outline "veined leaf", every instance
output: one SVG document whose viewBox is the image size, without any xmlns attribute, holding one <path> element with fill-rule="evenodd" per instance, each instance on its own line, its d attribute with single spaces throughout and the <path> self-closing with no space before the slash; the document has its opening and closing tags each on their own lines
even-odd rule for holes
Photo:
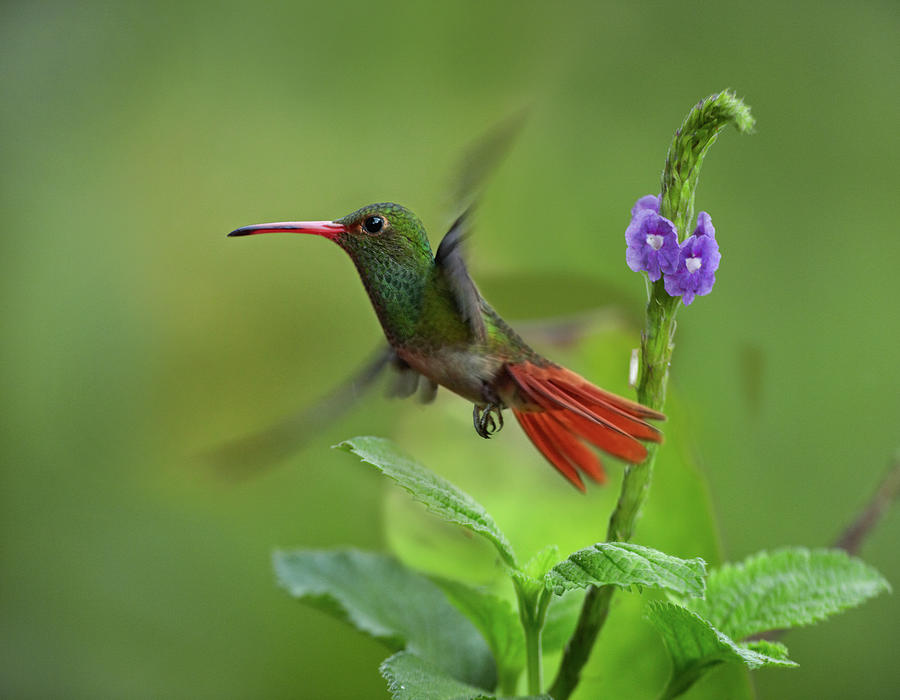
<svg viewBox="0 0 900 700">
<path fill-rule="evenodd" d="M 762 646 L 755 644 L 753 648 L 735 642 L 693 611 L 674 603 L 655 601 L 649 604 L 646 616 L 661 634 L 672 661 L 673 671 L 663 698 L 674 698 L 684 692 L 709 669 L 723 661 L 738 661 L 752 669 L 770 665 L 788 667 L 797 665 L 786 657 L 786 651 L 782 645 L 767 643 Z"/>
<path fill-rule="evenodd" d="M 626 588 L 632 586 L 659 588 L 694 596 L 703 596 L 704 590 L 705 562 L 700 558 L 686 560 L 671 556 L 650 548 L 625 542 L 597 543 L 574 553 L 566 560 L 553 567 L 546 577 L 546 583 L 557 595 L 574 588 L 585 588 L 591 585 L 614 585 Z"/>
<path fill-rule="evenodd" d="M 523 572 L 534 579 L 542 579 L 550 570 L 559 559 L 560 551 L 558 545 L 548 545 L 539 551 L 530 559 L 525 564 L 522 568 Z"/>
<path fill-rule="evenodd" d="M 874 568 L 840 550 L 808 550 L 804 548 L 789 548 L 759 553 L 738 564 L 726 565 L 711 572 L 707 584 L 707 599 L 689 601 L 688 606 L 735 640 L 769 630 L 787 628 L 813 623 L 842 610 L 858 605 L 866 600 L 890 589 L 889 584 Z"/>
<path fill-rule="evenodd" d="M 539 551 L 519 570 L 512 572 L 512 577 L 518 591 L 535 604 L 538 597 L 546 588 L 545 578 L 550 569 L 559 558 L 559 548 L 555 545 L 548 545 Z"/>
<path fill-rule="evenodd" d="M 401 651 L 386 659 L 378 669 L 388 683 L 388 689 L 393 700 L 492 700 L 494 696 L 472 686 L 460 682 L 447 674 L 438 667 L 414 654 Z"/>
<path fill-rule="evenodd" d="M 446 598 L 434 583 L 388 556 L 351 550 L 341 551 L 309 551 L 275 552 L 274 565 L 279 583 L 298 599 L 349 623 L 361 631 L 381 641 L 392 651 L 406 649 L 429 661 L 452 677 L 485 688 L 494 688 L 496 681 L 496 670 L 490 651 L 478 631 Z"/>
<path fill-rule="evenodd" d="M 742 645 L 746 648 L 772 658 L 790 661 L 787 647 L 780 642 L 767 640 L 757 640 L 755 641 L 747 642 Z"/>
<path fill-rule="evenodd" d="M 498 697 L 475 688 L 461 683 L 450 677 L 430 663 L 408 652 L 399 652 L 385 660 L 378 669 L 388 682 L 389 690 L 393 700 L 553 700 L 548 696 L 517 696 L 513 698 Z"/>
<path fill-rule="evenodd" d="M 501 689 L 514 688 L 517 680 L 526 664 L 523 630 L 518 616 L 509 602 L 482 588 L 476 588 L 458 581 L 436 577 L 432 579 L 444 592 L 448 598 L 475 626 L 481 633 L 494 655 Z"/>
<path fill-rule="evenodd" d="M 428 510 L 451 522 L 456 523 L 485 537 L 493 543 L 504 562 L 513 568 L 517 568 L 516 557 L 509 542 L 486 510 L 470 496 L 446 480 L 430 471 L 402 453 L 388 440 L 375 437 L 358 437 L 340 443 L 337 448 L 357 455 L 365 462 L 375 467 L 410 493 L 414 499 L 424 504 Z"/>
</svg>

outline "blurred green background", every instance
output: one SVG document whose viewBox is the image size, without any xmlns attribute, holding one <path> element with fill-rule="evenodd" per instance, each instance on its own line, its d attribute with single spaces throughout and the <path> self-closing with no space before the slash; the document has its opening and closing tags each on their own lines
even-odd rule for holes
<svg viewBox="0 0 900 700">
<path fill-rule="evenodd" d="M 471 266 L 485 293 L 507 318 L 522 319 L 616 303 L 628 331 L 620 354 L 550 351 L 597 379 L 622 377 L 645 287 L 625 266 L 623 232 L 635 198 L 655 191 L 671 134 L 695 100 L 728 86 L 746 98 L 759 122 L 757 135 L 725 132 L 705 164 L 696 206 L 711 211 L 724 256 L 715 291 L 681 312 L 672 381 L 683 419 L 668 426 L 707 481 L 719 543 L 709 528 L 679 555 L 694 555 L 718 546 L 727 560 L 781 544 L 822 545 L 830 543 L 870 495 L 900 440 L 900 324 L 895 292 L 900 246 L 895 220 L 900 152 L 900 14 L 897 3 L 493 3 L 353 3 L 336 1 L 264 7 L 230 3 L 7 2 L 0 13 L 3 159 L 2 552 L 0 691 L 4 697 L 387 697 L 376 667 L 386 653 L 321 613 L 300 607 L 275 587 L 269 561 L 274 546 L 381 548 L 404 534 L 391 489 L 330 444 L 361 432 L 388 435 L 443 472 L 492 508 L 523 550 L 541 540 L 544 503 L 564 500 L 590 521 L 574 531 L 589 542 L 603 531 L 621 471 L 613 467 L 610 487 L 578 496 L 528 449 L 514 425 L 489 444 L 473 435 L 466 403 L 444 394 L 433 409 L 372 397 L 279 468 L 237 485 L 210 478 L 192 456 L 309 404 L 359 364 L 376 345 L 381 333 L 351 264 L 327 241 L 286 236 L 226 241 L 226 231 L 258 221 L 334 218 L 371 201 L 397 200 L 421 214 L 436 241 L 451 217 L 450 175 L 462 150 L 495 122 L 527 104 L 532 114 L 515 148 L 486 189 Z M 753 674 L 759 697 L 889 697 L 900 687 L 900 601 L 887 595 L 836 619 L 785 638 L 800 669 Z M 861 555 L 900 586 L 900 515 L 894 510 L 866 542 Z M 663 522 L 679 497 L 659 476 L 646 520 Z M 504 503 L 528 504 L 528 518 L 501 520 Z M 517 471 L 493 471 L 513 454 Z"/>
</svg>

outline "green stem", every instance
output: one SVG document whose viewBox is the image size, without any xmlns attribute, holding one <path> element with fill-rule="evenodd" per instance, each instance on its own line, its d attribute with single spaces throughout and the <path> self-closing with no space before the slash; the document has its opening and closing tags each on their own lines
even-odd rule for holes
<svg viewBox="0 0 900 700">
<path fill-rule="evenodd" d="M 524 632 L 526 651 L 526 667 L 528 694 L 535 696 L 540 695 L 543 691 L 542 658 L 542 630 L 545 623 L 547 610 L 552 596 L 548 590 L 542 588 L 536 599 L 520 585 L 516 584 L 520 618 Z"/>
<path fill-rule="evenodd" d="M 674 346 L 672 339 L 675 328 L 675 315 L 680 299 L 667 296 L 661 280 L 651 286 L 651 296 L 647 311 L 647 326 L 642 337 L 641 372 L 638 388 L 638 401 L 658 411 L 663 407 L 668 377 L 668 367 Z M 581 670 L 587 662 L 600 631 L 608 615 L 610 602 L 615 590 L 615 586 L 589 587 L 576 628 L 565 649 L 558 674 L 548 693 L 556 700 L 566 700 L 580 681 Z M 650 487 L 654 461 L 659 446 L 652 443 L 648 446 L 648 457 L 643 463 L 626 467 L 618 503 L 611 516 L 606 541 L 627 541 L 631 539 L 635 524 Z"/>
<path fill-rule="evenodd" d="M 694 197 L 704 156 L 721 131 L 731 122 L 742 132 L 751 131 L 753 123 L 749 108 L 731 92 L 724 91 L 702 101 L 689 112 L 682 125 L 676 132 L 668 153 L 661 183 L 660 214 L 673 222 L 683 238 L 693 217 Z M 640 376 L 636 396 L 640 403 L 657 410 L 664 408 L 669 368 L 674 347 L 675 318 L 681 299 L 670 297 L 666 292 L 662 278 L 650 286 L 645 325 L 641 345 Z M 556 700 L 567 700 L 576 687 L 598 636 L 607 618 L 615 587 L 590 587 L 585 598 L 576 628 L 564 651 L 558 674 L 548 693 Z M 609 522 L 607 541 L 629 541 L 649 490 L 658 446 L 650 443 L 644 463 L 626 466 L 619 498 Z"/>
<path fill-rule="evenodd" d="M 527 667 L 527 675 L 528 691 L 529 695 L 539 695 L 543 686 L 542 669 L 541 636 L 542 630 L 532 625 L 525 625 L 525 636 Z"/>
</svg>

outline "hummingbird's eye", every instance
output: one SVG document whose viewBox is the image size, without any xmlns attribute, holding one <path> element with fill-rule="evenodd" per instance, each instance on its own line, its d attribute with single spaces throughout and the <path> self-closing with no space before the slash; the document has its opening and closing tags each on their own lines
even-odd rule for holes
<svg viewBox="0 0 900 700">
<path fill-rule="evenodd" d="M 380 216 L 370 216 L 365 219 L 363 223 L 363 227 L 366 232 L 373 234 L 380 232 L 383 229 L 385 222 L 384 218 Z"/>
</svg>

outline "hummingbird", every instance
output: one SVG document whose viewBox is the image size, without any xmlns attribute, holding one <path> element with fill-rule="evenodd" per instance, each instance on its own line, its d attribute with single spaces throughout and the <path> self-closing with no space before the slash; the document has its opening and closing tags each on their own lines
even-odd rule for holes
<svg viewBox="0 0 900 700">
<path fill-rule="evenodd" d="M 423 222 L 410 210 L 396 203 L 375 203 L 335 220 L 265 223 L 242 227 L 227 234 L 232 237 L 281 232 L 317 235 L 333 241 L 347 253 L 355 265 L 389 344 L 388 353 L 376 361 L 373 372 L 389 362 L 400 372 L 399 394 L 410 395 L 421 385 L 426 400 L 432 398 L 440 385 L 472 403 L 475 433 L 487 439 L 503 427 L 503 410 L 509 409 L 535 447 L 573 486 L 585 492 L 582 474 L 601 484 L 607 478 L 600 458 L 588 445 L 631 464 L 645 460 L 648 451 L 642 441 L 662 442 L 661 432 L 646 420 L 664 420 L 664 414 L 599 388 L 579 375 L 539 355 L 510 327 L 481 295 L 466 266 L 463 244 L 470 230 L 471 206 L 456 219 L 433 254 Z"/>
</svg>

